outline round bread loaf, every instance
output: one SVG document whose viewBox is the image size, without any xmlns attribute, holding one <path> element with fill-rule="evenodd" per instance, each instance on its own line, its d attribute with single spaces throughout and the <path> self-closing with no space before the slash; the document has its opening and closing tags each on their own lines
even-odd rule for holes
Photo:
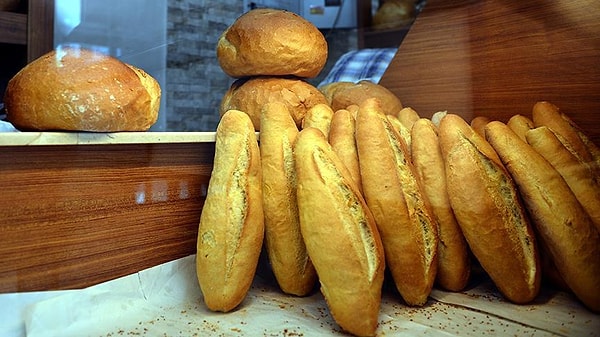
<svg viewBox="0 0 600 337">
<path fill-rule="evenodd" d="M 217 57 L 222 70 L 231 77 L 237 78 L 249 76 L 268 75 L 276 76 L 285 75 L 293 75 L 305 78 L 312 78 L 317 76 L 325 65 L 328 54 L 327 43 L 322 33 L 311 23 L 297 14 L 282 10 L 262 8 L 249 11 L 241 16 L 221 35 L 217 44 Z"/>
<path fill-rule="evenodd" d="M 328 100 L 333 110 L 336 111 L 340 109 L 344 109 L 351 105 L 359 105 L 368 98 L 377 98 L 380 102 L 385 114 L 393 115 L 397 116 L 400 111 L 403 107 L 401 101 L 395 94 L 385 87 L 379 84 L 366 80 L 362 80 L 356 83 L 343 81 L 330 83 L 320 87 L 319 89 L 325 96 Z"/>
<path fill-rule="evenodd" d="M 124 63 L 118 59 L 88 49 L 70 48 L 60 48 L 50 52 L 28 64 L 9 81 L 4 97 L 7 119 L 19 130 L 52 130 L 106 132 L 131 131 L 146 131 L 157 121 L 160 102 L 161 90 L 157 81 L 151 76 L 140 69 Z"/>
<path fill-rule="evenodd" d="M 260 130 L 260 121 L 261 111 L 264 105 L 271 102 L 280 102 L 284 104 L 299 128 L 306 113 L 310 108 L 318 104 L 328 104 L 324 95 L 315 87 L 302 79 L 290 77 L 279 77 L 261 76 L 236 80 L 225 94 L 220 105 L 220 114 L 222 115 L 229 110 L 240 110 L 245 112 L 250 116 L 256 130 Z"/>
</svg>

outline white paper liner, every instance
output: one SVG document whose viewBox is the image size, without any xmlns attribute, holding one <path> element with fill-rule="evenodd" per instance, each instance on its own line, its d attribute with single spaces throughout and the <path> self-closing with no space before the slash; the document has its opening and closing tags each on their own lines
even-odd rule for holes
<svg viewBox="0 0 600 337">
<path fill-rule="evenodd" d="M 310 296 L 301 298 L 283 294 L 268 275 L 258 274 L 249 293 L 239 308 L 229 313 L 214 313 L 205 308 L 196 278 L 194 256 L 189 256 L 144 271 L 82 290 L 72 291 L 31 304 L 24 312 L 23 319 L 27 336 L 170 336 L 346 336 L 332 318 L 320 293 L 316 292 Z M 545 290 L 532 305 L 516 305 L 502 301 L 491 283 L 483 283 L 463 293 L 450 293 L 434 289 L 430 301 L 422 308 L 406 307 L 389 284 L 385 287 L 379 318 L 377 336 L 598 336 L 600 329 L 600 315 L 594 314 L 584 308 L 568 294 Z"/>
</svg>

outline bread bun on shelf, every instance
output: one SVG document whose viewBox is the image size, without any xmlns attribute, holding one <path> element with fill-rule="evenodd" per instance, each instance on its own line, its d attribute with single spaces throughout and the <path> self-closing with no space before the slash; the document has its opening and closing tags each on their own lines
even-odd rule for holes
<svg viewBox="0 0 600 337">
<path fill-rule="evenodd" d="M 315 87 L 309 83 L 301 79 L 292 77 L 277 77 L 263 76 L 236 80 L 224 95 L 220 105 L 220 111 L 221 115 L 228 110 L 233 109 L 244 111 L 250 116 L 256 130 L 260 130 L 260 115 L 263 107 L 266 103 L 273 102 L 280 102 L 284 104 L 299 128 L 306 113 L 310 108 L 318 104 L 327 104 L 327 101 L 323 94 Z"/>
<path fill-rule="evenodd" d="M 157 81 L 143 70 L 127 64 L 113 57 L 88 49 L 65 47 L 54 50 L 29 63 L 9 81 L 4 97 L 7 119 L 19 130 L 52 130 L 106 132 L 131 131 L 146 131 L 157 121 L 160 104 L 161 89 Z"/>
<path fill-rule="evenodd" d="M 351 105 L 359 105 L 368 98 L 377 98 L 381 103 L 384 113 L 397 116 L 400 111 L 403 107 L 401 101 L 395 94 L 385 87 L 367 80 L 362 80 L 356 83 L 350 82 L 334 82 L 321 86 L 319 89 L 325 96 L 334 111 L 341 109 L 345 109 Z"/>
<path fill-rule="evenodd" d="M 221 35 L 217 44 L 217 56 L 220 66 L 227 75 L 236 78 L 265 75 L 273 76 L 290 75 L 306 78 L 316 77 L 324 67 L 328 56 L 328 46 L 323 34 L 311 23 L 297 14 L 287 11 L 268 8 L 250 10 L 241 16 Z"/>
</svg>

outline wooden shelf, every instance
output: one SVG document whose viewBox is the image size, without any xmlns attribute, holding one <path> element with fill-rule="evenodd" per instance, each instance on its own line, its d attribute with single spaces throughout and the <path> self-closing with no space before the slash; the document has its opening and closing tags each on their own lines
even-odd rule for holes
<svg viewBox="0 0 600 337">
<path fill-rule="evenodd" d="M 27 15 L 19 13 L 9 12 L 0 11 L 0 43 L 18 44 L 23 45 L 27 44 Z"/>
<path fill-rule="evenodd" d="M 23 13 L 0 11 L 0 43 L 23 45 L 27 45 L 27 63 L 48 52 L 53 49 L 54 0 L 27 0 L 27 13 Z"/>
</svg>

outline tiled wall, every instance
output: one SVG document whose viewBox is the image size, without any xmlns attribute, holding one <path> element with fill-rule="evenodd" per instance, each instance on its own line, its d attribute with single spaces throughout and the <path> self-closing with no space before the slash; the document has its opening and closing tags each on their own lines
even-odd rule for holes
<svg viewBox="0 0 600 337">
<path fill-rule="evenodd" d="M 219 121 L 218 107 L 223 95 L 229 87 L 233 80 L 223 73 L 217 62 L 215 48 L 220 34 L 244 12 L 243 2 L 238 0 L 168 0 L 168 14 L 167 39 L 168 43 L 167 60 L 167 84 L 163 94 L 167 101 L 167 131 L 214 131 Z M 328 35 L 329 51 L 329 61 L 320 76 L 309 81 L 315 85 L 325 76 L 333 63 L 344 52 L 357 46 L 356 30 L 334 30 Z"/>
</svg>

